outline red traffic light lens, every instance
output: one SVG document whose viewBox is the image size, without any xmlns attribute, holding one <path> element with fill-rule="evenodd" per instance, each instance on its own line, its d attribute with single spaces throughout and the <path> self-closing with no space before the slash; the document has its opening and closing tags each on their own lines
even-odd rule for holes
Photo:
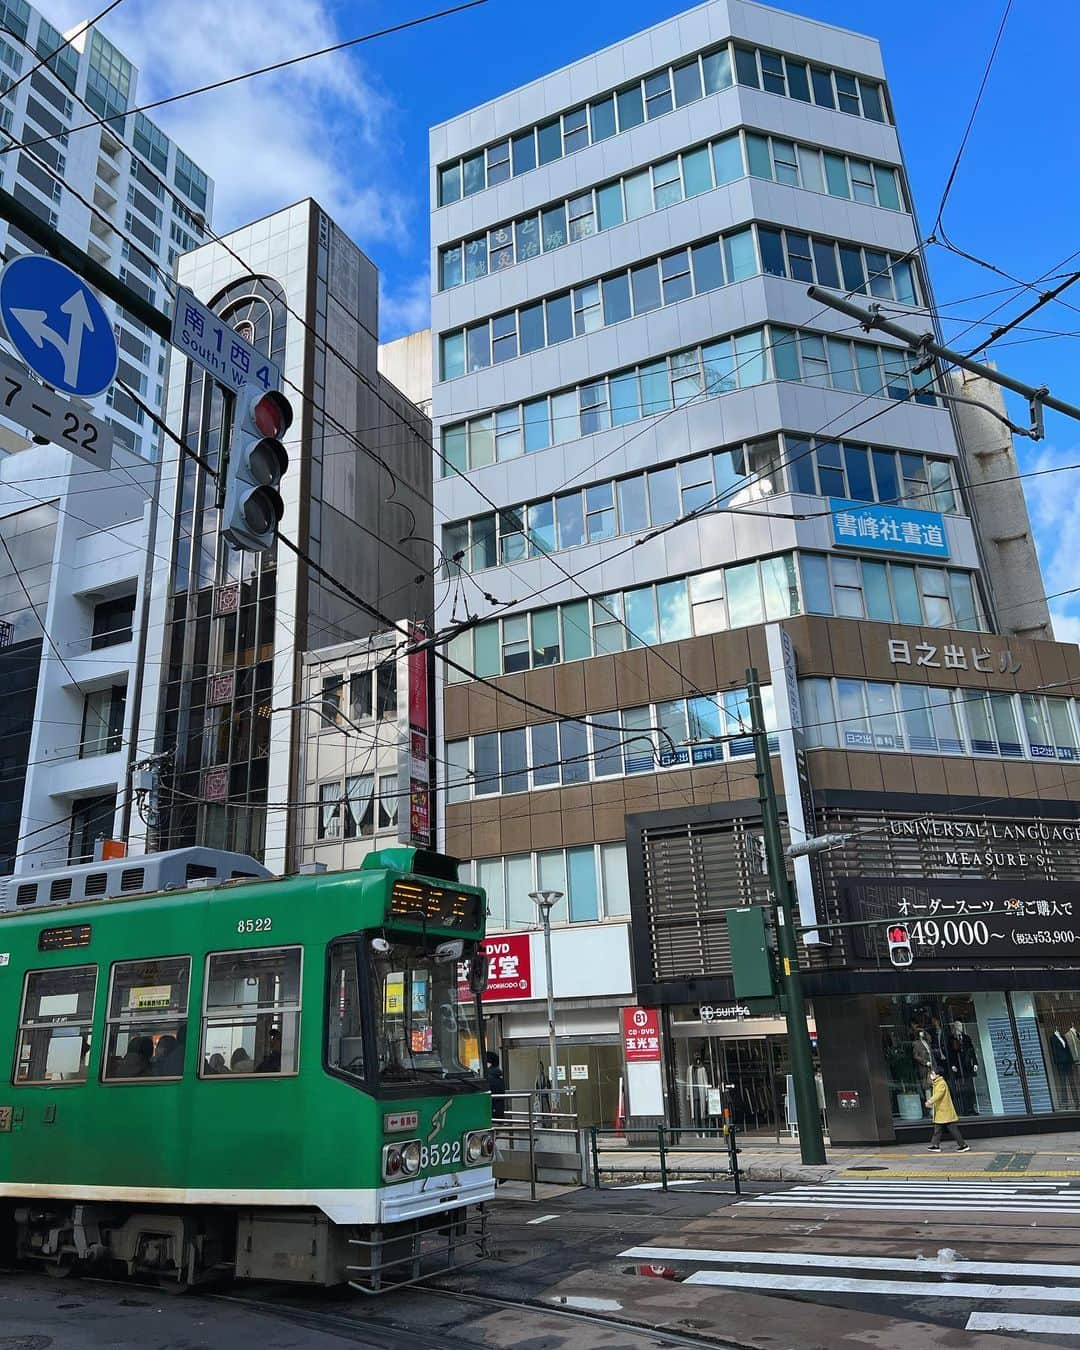
<svg viewBox="0 0 1080 1350">
<path fill-rule="evenodd" d="M 252 420 L 262 436 L 277 439 L 286 431 L 292 420 L 291 411 L 283 398 L 274 391 L 270 391 L 257 400 L 251 410 Z"/>
<path fill-rule="evenodd" d="M 893 926 L 888 931 L 888 937 L 891 942 L 902 943 L 909 941 L 909 933 L 906 927 L 898 926 Z"/>
</svg>

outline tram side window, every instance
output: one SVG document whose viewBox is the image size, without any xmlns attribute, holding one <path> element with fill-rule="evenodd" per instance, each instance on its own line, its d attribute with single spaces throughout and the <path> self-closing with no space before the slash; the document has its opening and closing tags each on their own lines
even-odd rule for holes
<svg viewBox="0 0 1080 1350">
<path fill-rule="evenodd" d="M 166 957 L 113 964 L 106 1022 L 106 1050 L 102 1078 L 106 1081 L 178 1079 L 183 1073 L 191 962 L 189 957 Z"/>
<path fill-rule="evenodd" d="M 337 941 L 331 945 L 328 987 L 328 1016 L 327 1061 L 330 1069 L 349 1076 L 363 1077 L 364 1063 L 357 963 L 357 943 L 355 939 Z"/>
<path fill-rule="evenodd" d="M 202 1077 L 240 1077 L 248 1075 L 287 1075 L 297 1073 L 300 1029 L 301 947 L 293 947 L 220 953 L 208 957 L 200 1073 Z"/>
<path fill-rule="evenodd" d="M 84 1082 L 87 1077 L 96 989 L 97 967 L 83 966 L 27 972 L 25 981 L 13 1082 L 17 1084 L 51 1084 Z"/>
</svg>

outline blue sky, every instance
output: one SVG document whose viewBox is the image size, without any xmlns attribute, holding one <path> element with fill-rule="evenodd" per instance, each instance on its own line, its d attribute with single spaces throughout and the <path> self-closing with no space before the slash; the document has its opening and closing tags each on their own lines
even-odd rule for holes
<svg viewBox="0 0 1080 1350">
<path fill-rule="evenodd" d="M 491 0 L 475 10 L 329 58 L 163 109 L 159 121 L 218 181 L 215 227 L 223 230 L 308 193 L 318 198 L 376 261 L 383 275 L 382 337 L 395 337 L 427 322 L 427 127 L 685 9 L 677 0 L 551 0 L 529 6 Z M 950 239 L 1015 276 L 1031 282 L 1079 249 L 1074 52 L 1080 44 L 1080 4 L 1015 2 L 979 115 L 944 216 Z M 909 0 L 905 6 L 870 5 L 861 0 L 787 0 L 786 9 L 871 34 L 880 39 L 922 229 L 928 232 L 1002 12 L 998 0 Z M 150 0 L 126 0 L 102 27 L 141 67 L 140 99 L 158 96 L 385 26 L 439 6 L 346 0 L 233 0 L 224 10 L 216 0 L 154 5 L 154 23 L 148 22 Z M 1080 337 L 1080 312 L 1055 302 L 1030 321 L 1042 331 L 1017 331 L 992 354 L 1008 372 L 1080 404 L 1074 352 Z M 1009 283 L 934 246 L 928 260 L 948 339 L 968 348 L 989 331 L 985 324 L 966 329 L 1004 299 L 995 322 L 1030 303 L 1031 291 L 984 295 Z M 1080 584 L 1073 562 L 1073 530 L 1080 522 L 1078 473 L 1064 472 L 1026 481 L 1049 592 Z M 1048 413 L 1046 441 L 1017 446 L 1024 470 L 1080 461 L 1080 424 Z M 1059 636 L 1080 640 L 1080 596 L 1053 602 Z M 64 28 L 86 16 L 84 3 L 42 0 L 45 12 Z M 1026 425 L 1026 408 L 1016 405 L 1013 418 Z"/>
</svg>

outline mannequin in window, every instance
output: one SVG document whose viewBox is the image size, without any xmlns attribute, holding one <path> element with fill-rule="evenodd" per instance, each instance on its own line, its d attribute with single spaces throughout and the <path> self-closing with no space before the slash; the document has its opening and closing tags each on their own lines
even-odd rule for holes
<svg viewBox="0 0 1080 1350">
<path fill-rule="evenodd" d="M 931 1020 L 929 1035 L 929 1040 L 933 1054 L 934 1062 L 933 1066 L 937 1072 L 943 1075 L 947 1075 L 949 1067 L 949 1054 L 948 1039 L 938 1017 L 934 1016 Z"/>
<path fill-rule="evenodd" d="M 710 1085 L 708 1070 L 703 1058 L 702 1051 L 697 1051 L 689 1068 L 688 1083 L 688 1095 L 691 1118 L 694 1126 L 700 1129 L 706 1125 L 708 1117 L 708 1093 Z"/>
<path fill-rule="evenodd" d="M 1076 1077 L 1076 1062 L 1065 1034 L 1056 1027 L 1049 1038 L 1049 1048 L 1053 1064 L 1059 1081 L 1061 1099 L 1064 1106 L 1067 1092 L 1073 1107 L 1078 1103 L 1078 1091 Z"/>
<path fill-rule="evenodd" d="M 977 1055 L 973 1040 L 966 1032 L 964 1025 L 960 1020 L 951 1022 L 951 1034 L 948 1041 L 950 1071 L 953 1082 L 953 1092 L 956 1108 L 961 1115 L 977 1114 L 975 1079 L 979 1071 Z"/>
<path fill-rule="evenodd" d="M 927 1033 L 920 1025 L 915 1025 L 913 1031 L 912 1056 L 921 1091 L 924 1098 L 929 1088 L 929 1074 L 934 1065 L 933 1053 Z"/>
</svg>

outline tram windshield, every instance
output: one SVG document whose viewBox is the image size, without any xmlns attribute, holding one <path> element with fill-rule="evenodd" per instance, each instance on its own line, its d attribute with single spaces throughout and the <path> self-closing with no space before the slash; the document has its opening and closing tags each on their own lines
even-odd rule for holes
<svg viewBox="0 0 1080 1350">
<path fill-rule="evenodd" d="M 381 952 L 374 943 L 371 949 L 379 1078 L 386 1084 L 453 1080 L 464 1083 L 481 1083 L 482 1053 L 476 995 L 471 991 L 462 958 L 471 958 L 474 944 L 449 943 L 435 947 L 393 943 Z"/>
</svg>

